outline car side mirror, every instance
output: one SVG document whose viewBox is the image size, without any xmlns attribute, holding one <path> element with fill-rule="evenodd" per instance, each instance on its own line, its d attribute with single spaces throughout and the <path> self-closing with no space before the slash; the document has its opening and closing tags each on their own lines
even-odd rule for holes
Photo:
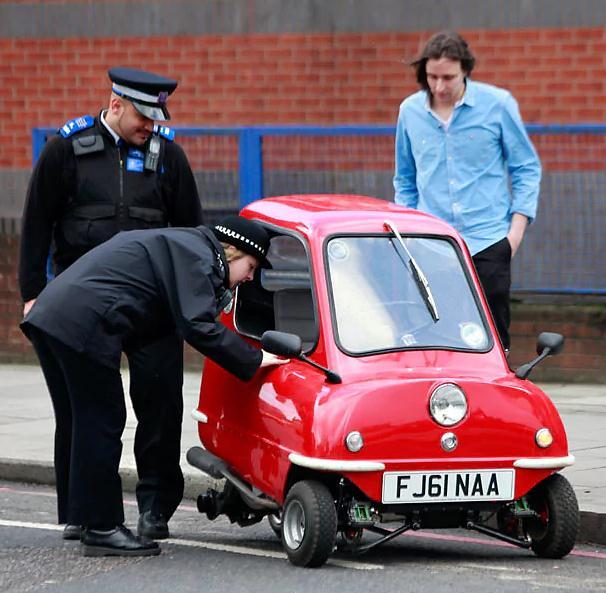
<svg viewBox="0 0 606 593">
<path fill-rule="evenodd" d="M 541 355 L 546 348 L 550 349 L 549 355 L 555 355 L 561 352 L 564 346 L 564 338 L 561 334 L 549 332 L 543 332 L 538 336 L 536 351 L 537 355 Z"/>
<path fill-rule="evenodd" d="M 288 358 L 297 358 L 301 356 L 302 350 L 302 341 L 300 337 L 294 334 L 278 331 L 269 330 L 264 332 L 261 338 L 261 344 L 263 349 L 269 353 Z"/>
<path fill-rule="evenodd" d="M 269 330 L 264 332 L 261 338 L 261 345 L 264 350 L 273 354 L 287 358 L 296 358 L 322 371 L 326 376 L 328 383 L 342 383 L 341 377 L 338 374 L 308 358 L 303 354 L 302 341 L 298 335 L 279 331 Z"/>
<path fill-rule="evenodd" d="M 517 378 L 526 379 L 534 367 L 550 355 L 555 355 L 561 352 L 564 346 L 564 338 L 561 334 L 549 332 L 543 332 L 538 337 L 536 350 L 538 355 L 534 360 L 521 366 L 516 370 L 515 375 Z"/>
</svg>

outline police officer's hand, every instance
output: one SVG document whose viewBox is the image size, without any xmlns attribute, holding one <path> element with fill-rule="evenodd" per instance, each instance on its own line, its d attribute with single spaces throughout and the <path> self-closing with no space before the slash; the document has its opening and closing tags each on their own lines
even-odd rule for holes
<svg viewBox="0 0 606 593">
<path fill-rule="evenodd" d="M 23 316 L 25 317 L 28 313 L 34 304 L 36 300 L 35 298 L 24 303 L 23 312 Z"/>
<path fill-rule="evenodd" d="M 279 365 L 284 364 L 290 362 L 290 359 L 279 358 L 275 355 L 263 350 L 262 351 L 263 358 L 260 366 L 261 368 L 270 366 L 275 365 Z"/>
</svg>

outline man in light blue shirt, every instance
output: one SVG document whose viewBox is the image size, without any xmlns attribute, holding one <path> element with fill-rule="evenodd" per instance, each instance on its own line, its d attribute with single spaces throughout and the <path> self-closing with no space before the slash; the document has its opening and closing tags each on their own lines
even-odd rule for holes
<svg viewBox="0 0 606 593">
<path fill-rule="evenodd" d="M 421 90 L 405 99 L 400 107 L 396 133 L 394 186 L 396 203 L 436 215 L 454 226 L 464 238 L 469 248 L 504 348 L 509 349 L 509 303 L 511 259 L 521 243 L 526 227 L 535 218 L 541 175 L 541 166 L 536 152 L 525 130 L 516 101 L 508 91 L 469 79 L 475 60 L 465 41 L 457 33 L 443 32 L 435 35 L 429 40 L 418 60 L 413 63 Z"/>
</svg>

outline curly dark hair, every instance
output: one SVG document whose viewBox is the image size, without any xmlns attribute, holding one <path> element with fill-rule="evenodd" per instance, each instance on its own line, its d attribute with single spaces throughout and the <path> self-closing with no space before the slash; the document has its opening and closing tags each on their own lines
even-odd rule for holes
<svg viewBox="0 0 606 593">
<path fill-rule="evenodd" d="M 444 31 L 436 34 L 431 37 L 426 44 L 419 58 L 409 64 L 415 69 L 417 81 L 423 89 L 429 90 L 426 72 L 426 64 L 429 59 L 439 59 L 443 57 L 460 62 L 462 69 L 466 76 L 470 76 L 475 64 L 475 58 L 469 48 L 467 43 L 458 33 L 450 31 Z"/>
</svg>

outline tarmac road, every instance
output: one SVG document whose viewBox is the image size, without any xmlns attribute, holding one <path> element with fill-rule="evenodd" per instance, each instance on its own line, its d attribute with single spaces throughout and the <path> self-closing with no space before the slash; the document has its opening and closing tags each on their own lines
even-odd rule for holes
<svg viewBox="0 0 606 593">
<path fill-rule="evenodd" d="M 78 542 L 64 542 L 61 538 L 61 528 L 55 524 L 55 495 L 52 487 L 0 482 L 0 590 L 4 593 L 103 593 L 110 592 L 181 593 L 211 591 L 281 593 L 286 592 L 366 593 L 370 590 L 402 593 L 410 591 L 438 593 L 460 591 L 468 593 L 537 591 L 542 592 L 606 592 L 606 548 L 579 544 L 567 558 L 558 561 L 538 559 L 530 552 L 465 531 L 428 531 L 405 535 L 360 557 L 337 551 L 321 569 L 303 569 L 294 567 L 286 560 L 280 544 L 266 522 L 247 528 L 230 525 L 224 518 L 211 522 L 198 513 L 192 501 L 184 501 L 171 522 L 171 540 L 161 543 L 162 555 L 151 558 L 85 558 L 81 556 Z M 126 496 L 127 524 L 136 525 L 137 512 L 133 497 Z"/>
</svg>

